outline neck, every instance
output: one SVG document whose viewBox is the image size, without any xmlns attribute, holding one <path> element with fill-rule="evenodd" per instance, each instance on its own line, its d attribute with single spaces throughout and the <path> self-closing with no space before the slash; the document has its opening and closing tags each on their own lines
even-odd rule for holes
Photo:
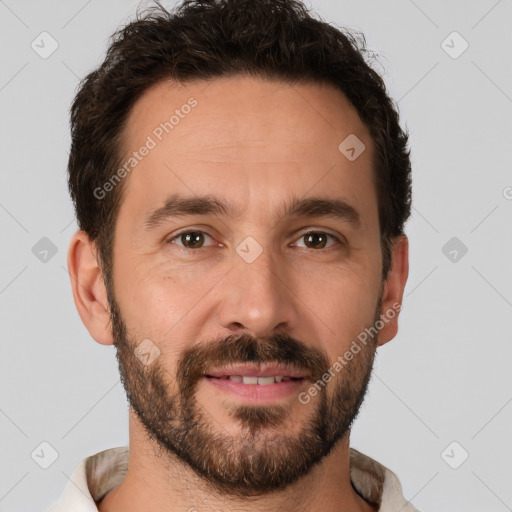
<svg viewBox="0 0 512 512">
<path fill-rule="evenodd" d="M 243 498 L 219 493 L 210 486 L 190 468 L 173 455 L 159 456 L 155 442 L 148 439 L 142 427 L 132 411 L 130 411 L 130 447 L 129 468 L 124 480 L 98 503 L 98 511 L 103 512 L 133 512 L 143 510 L 155 512 L 193 512 L 214 511 L 275 512 L 292 509 L 298 512 L 338 512 L 342 510 L 348 510 L 352 512 L 369 512 L 377 510 L 357 494 L 350 481 L 349 450 L 349 436 L 339 441 L 331 453 L 318 464 L 306 475 L 284 489 L 255 497 Z"/>
</svg>

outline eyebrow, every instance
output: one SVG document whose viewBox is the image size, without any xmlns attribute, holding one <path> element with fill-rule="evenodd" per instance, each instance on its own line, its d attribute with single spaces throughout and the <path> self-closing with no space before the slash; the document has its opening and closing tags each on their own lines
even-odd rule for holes
<svg viewBox="0 0 512 512">
<path fill-rule="evenodd" d="M 181 196 L 177 194 L 173 194 L 166 200 L 165 204 L 151 213 L 144 223 L 143 228 L 147 231 L 152 231 L 170 219 L 195 215 L 213 215 L 234 218 L 241 216 L 242 212 L 232 203 L 211 195 Z M 342 199 L 315 197 L 295 198 L 285 204 L 278 217 L 325 217 L 346 222 L 355 228 L 361 228 L 361 217 L 358 211 L 346 201 Z"/>
</svg>

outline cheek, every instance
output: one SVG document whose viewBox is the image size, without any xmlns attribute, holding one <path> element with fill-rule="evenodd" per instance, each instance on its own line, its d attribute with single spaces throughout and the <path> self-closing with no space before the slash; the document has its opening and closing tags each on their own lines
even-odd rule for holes
<svg viewBox="0 0 512 512">
<path fill-rule="evenodd" d="M 119 264 L 116 270 L 116 296 L 128 326 L 132 326 L 150 338 L 165 340 L 175 338 L 180 332 L 180 340 L 183 329 L 190 321 L 188 315 L 192 310 L 196 310 L 211 288 L 219 281 L 226 270 L 218 268 L 214 271 L 208 270 L 201 263 L 182 265 L 171 264 L 163 258 L 148 265 L 148 259 L 153 258 L 150 254 L 147 258 L 143 257 L 127 259 Z"/>
<path fill-rule="evenodd" d="M 345 352 L 350 345 L 364 329 L 373 325 L 375 317 L 380 287 L 380 281 L 376 278 L 372 280 L 369 276 L 368 269 L 361 271 L 343 269 L 335 273 L 324 274 L 320 285 L 317 281 L 317 286 L 309 287 L 305 302 L 315 313 L 312 317 L 318 325 L 318 332 L 325 332 L 324 342 L 327 352 L 333 360 L 339 355 Z"/>
</svg>

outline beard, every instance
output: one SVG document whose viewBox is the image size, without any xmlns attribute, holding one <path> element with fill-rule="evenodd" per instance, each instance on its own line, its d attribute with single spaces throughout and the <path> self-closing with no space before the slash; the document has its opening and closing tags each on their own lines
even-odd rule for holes
<svg viewBox="0 0 512 512">
<path fill-rule="evenodd" d="M 314 384 L 333 366 L 324 350 L 308 347 L 286 334 L 256 339 L 247 334 L 232 335 L 225 338 L 196 344 L 182 352 L 176 366 L 176 375 L 172 376 L 173 386 L 169 385 L 168 371 L 161 363 L 161 356 L 146 367 L 134 354 L 138 340 L 130 336 L 115 299 L 110 299 L 112 329 L 121 379 L 130 405 L 137 415 L 148 436 L 155 444 L 159 456 L 184 464 L 193 470 L 213 492 L 240 497 L 256 496 L 282 489 L 295 482 L 328 455 L 339 440 L 348 434 L 363 402 L 371 375 L 377 342 L 376 334 L 308 404 L 309 410 L 298 433 L 290 435 L 292 412 L 298 407 L 307 407 L 298 401 L 284 405 L 230 405 L 227 413 L 238 422 L 239 428 L 235 434 L 213 418 L 196 399 L 197 385 L 209 369 L 230 364 L 247 363 L 280 363 L 290 367 L 308 371 Z M 374 316 L 378 319 L 380 304 Z"/>
</svg>

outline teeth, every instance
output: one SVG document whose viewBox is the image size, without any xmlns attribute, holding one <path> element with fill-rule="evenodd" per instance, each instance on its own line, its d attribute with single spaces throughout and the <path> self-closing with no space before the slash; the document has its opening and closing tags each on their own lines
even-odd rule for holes
<svg viewBox="0 0 512 512">
<path fill-rule="evenodd" d="M 258 377 L 257 380 L 258 384 L 261 385 L 266 385 L 273 384 L 275 381 L 273 376 L 268 376 L 270 377 Z"/>
<path fill-rule="evenodd" d="M 253 376 L 229 376 L 228 379 L 234 382 L 248 384 L 269 385 L 275 383 L 290 381 L 291 379 L 290 377 L 280 376 L 257 377 Z"/>
</svg>

